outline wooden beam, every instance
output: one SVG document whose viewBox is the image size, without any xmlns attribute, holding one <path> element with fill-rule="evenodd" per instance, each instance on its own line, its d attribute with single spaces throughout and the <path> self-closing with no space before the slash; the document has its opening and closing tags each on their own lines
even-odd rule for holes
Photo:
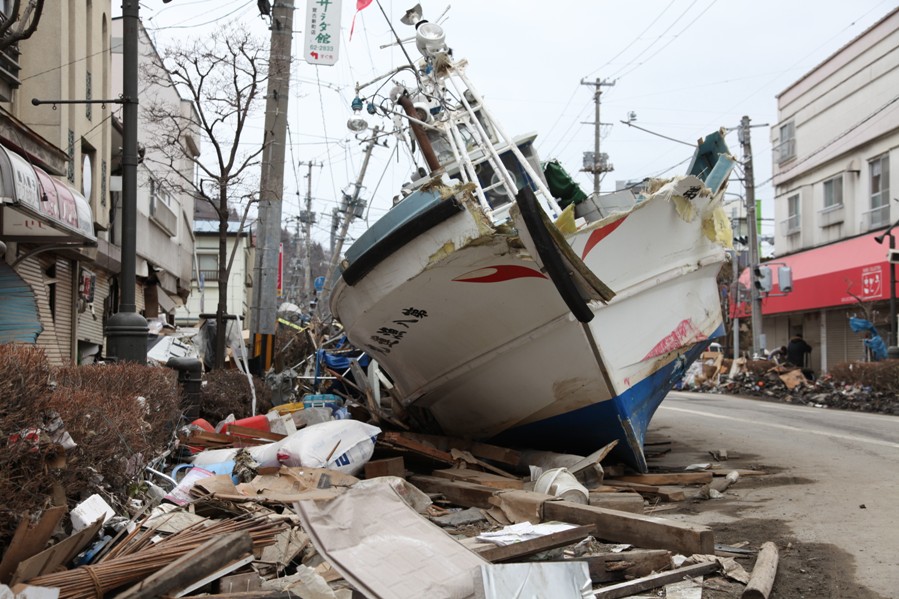
<svg viewBox="0 0 899 599">
<path fill-rule="evenodd" d="M 627 543 L 646 548 L 668 549 L 685 555 L 714 553 L 714 539 L 712 530 L 706 526 L 686 524 L 660 518 L 563 501 L 546 501 L 543 505 L 545 519 L 584 525 L 595 524 L 599 538 L 614 542 Z"/>
<path fill-rule="evenodd" d="M 638 579 L 613 585 L 600 589 L 593 594 L 596 599 L 616 599 L 633 595 L 637 593 L 659 587 L 682 580 L 687 577 L 694 577 L 708 574 L 718 570 L 720 566 L 715 562 L 707 562 L 683 567 L 671 571 L 654 574 Z"/>
<path fill-rule="evenodd" d="M 595 526 L 577 526 L 573 528 L 532 539 L 504 546 L 493 546 L 479 551 L 480 556 L 493 563 L 507 562 L 548 550 L 574 544 L 595 533 Z"/>
<path fill-rule="evenodd" d="M 437 461 L 453 465 L 455 461 L 450 453 L 438 449 L 424 442 L 419 441 L 403 433 L 391 432 L 383 432 L 379 439 L 382 443 L 403 448 Z"/>
<path fill-rule="evenodd" d="M 487 472 L 465 468 L 453 468 L 449 469 L 437 470 L 431 472 L 433 476 L 455 481 L 461 481 L 484 485 L 499 489 L 523 489 L 524 484 L 522 479 L 514 479 Z"/>
<path fill-rule="evenodd" d="M 743 592 L 741 599 L 768 599 L 770 593 L 772 589 L 778 566 L 778 550 L 775 544 L 771 542 L 766 542 L 762 545 L 751 574 L 749 582 Z"/>
<path fill-rule="evenodd" d="M 671 565 L 671 552 L 664 550 L 634 550 L 623 552 L 609 552 L 593 555 L 570 558 L 574 560 L 587 562 L 589 568 L 591 579 L 594 583 L 621 581 L 646 576 L 652 573 L 669 569 Z"/>
<path fill-rule="evenodd" d="M 483 485 L 459 481 L 453 481 L 432 476 L 416 475 L 407 479 L 421 490 L 427 493 L 441 493 L 451 502 L 462 507 L 475 507 L 489 509 L 494 505 L 489 501 L 497 489 Z"/>
<path fill-rule="evenodd" d="M 627 482 L 658 486 L 661 485 L 678 485 L 705 484 L 711 481 L 713 477 L 712 473 L 708 471 L 703 471 L 699 472 L 662 473 L 631 475 L 616 477 L 615 481 Z"/>
</svg>

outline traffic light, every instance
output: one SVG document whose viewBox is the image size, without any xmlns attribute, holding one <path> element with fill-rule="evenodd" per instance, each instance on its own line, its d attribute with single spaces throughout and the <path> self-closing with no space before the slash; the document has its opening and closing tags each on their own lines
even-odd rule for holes
<svg viewBox="0 0 899 599">
<path fill-rule="evenodd" d="M 757 265 L 753 267 L 753 279 L 756 289 L 763 292 L 770 292 L 772 288 L 772 275 L 769 267 L 762 265 Z"/>
<path fill-rule="evenodd" d="M 778 271 L 778 284 L 779 288 L 782 293 L 788 293 L 792 291 L 793 287 L 792 276 L 792 272 L 790 266 L 779 266 Z"/>
</svg>

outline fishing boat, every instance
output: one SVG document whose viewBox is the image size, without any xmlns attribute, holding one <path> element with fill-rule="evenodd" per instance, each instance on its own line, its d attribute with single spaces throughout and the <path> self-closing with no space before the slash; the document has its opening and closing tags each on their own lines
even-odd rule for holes
<svg viewBox="0 0 899 599">
<path fill-rule="evenodd" d="M 684 176 L 644 180 L 639 186 L 606 195 L 585 197 L 554 162 L 542 164 L 534 147 L 535 135 L 508 136 L 466 74 L 466 60 L 457 60 L 448 49 L 443 28 L 408 12 L 403 21 L 416 27 L 415 43 L 421 55 L 410 85 L 394 87 L 387 110 L 402 118 L 428 168 L 420 170 L 390 211 L 363 233 L 347 250 L 328 302 L 332 314 L 341 322 L 351 342 L 371 355 L 392 380 L 391 395 L 404 407 L 410 421 L 421 430 L 524 447 L 588 454 L 617 439 L 614 456 L 645 472 L 644 436 L 654 411 L 685 370 L 712 340 L 724 334 L 717 276 L 733 236 L 720 203 L 734 161 L 719 130 L 700 140 Z M 364 103 L 364 85 L 357 90 L 356 105 Z"/>
</svg>

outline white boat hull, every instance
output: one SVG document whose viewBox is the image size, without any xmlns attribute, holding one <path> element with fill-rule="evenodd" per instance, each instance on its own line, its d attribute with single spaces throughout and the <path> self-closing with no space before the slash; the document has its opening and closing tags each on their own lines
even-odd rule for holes
<svg viewBox="0 0 899 599">
<path fill-rule="evenodd" d="M 392 377 L 399 402 L 447 434 L 472 438 L 494 438 L 569 451 L 589 452 L 615 437 L 622 441 L 619 456 L 643 470 L 642 440 L 648 421 L 677 374 L 723 328 L 716 276 L 725 256 L 723 246 L 702 232 L 710 209 L 697 199 L 696 216 L 691 221 L 680 214 L 669 194 L 656 194 L 626 215 L 583 226 L 567 240 L 589 269 L 618 294 L 607 304 L 589 302 L 594 318 L 586 324 L 575 319 L 552 282 L 513 230 L 493 230 L 474 201 L 465 203 L 465 209 L 410 240 L 382 260 L 351 287 L 341 280 L 333 292 L 331 307 L 355 345 L 369 352 Z"/>
</svg>

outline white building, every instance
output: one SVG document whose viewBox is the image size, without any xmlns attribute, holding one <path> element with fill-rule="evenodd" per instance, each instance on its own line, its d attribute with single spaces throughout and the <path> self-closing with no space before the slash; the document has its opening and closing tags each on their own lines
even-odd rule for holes
<svg viewBox="0 0 899 599">
<path fill-rule="evenodd" d="M 870 316 L 886 342 L 890 332 L 890 265 L 887 261 L 888 235 L 880 239 L 899 216 L 899 204 L 891 199 L 899 196 L 899 185 L 890 186 L 890 172 L 899 158 L 899 7 L 784 90 L 778 97 L 778 122 L 772 127 L 775 197 L 775 261 L 791 265 L 795 291 L 785 296 L 772 295 L 763 301 L 764 328 L 769 348 L 785 345 L 791 336 L 800 332 L 813 347 L 811 367 L 819 371 L 844 361 L 864 358 L 862 335 L 849 331 L 848 316 Z"/>
</svg>

